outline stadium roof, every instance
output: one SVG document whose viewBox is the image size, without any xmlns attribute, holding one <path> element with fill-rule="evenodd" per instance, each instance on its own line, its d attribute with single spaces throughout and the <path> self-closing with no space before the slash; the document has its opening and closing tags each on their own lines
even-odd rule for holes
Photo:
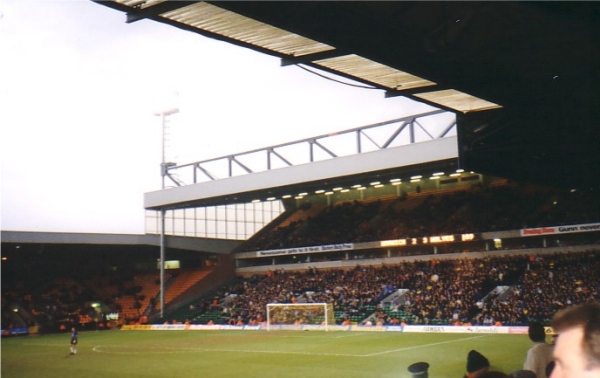
<svg viewBox="0 0 600 378">
<path fill-rule="evenodd" d="M 89 245 L 106 246 L 107 249 L 118 246 L 135 246 L 160 247 L 159 235 L 149 234 L 140 235 L 122 234 L 103 234 L 81 233 L 46 232 L 2 231 L 0 231 L 0 238 L 4 249 L 4 244 L 11 244 L 18 245 L 22 244 L 45 245 L 62 245 L 85 246 Z M 224 239 L 182 237 L 169 235 L 167 245 L 172 249 L 220 254 L 227 254 L 241 243 L 240 241 Z M 13 250 L 9 248 L 5 251 Z"/>
<path fill-rule="evenodd" d="M 598 121 L 600 112 L 600 4 L 593 2 L 454 2 L 292 1 L 270 2 L 238 1 L 212 2 L 145 0 L 116 0 L 97 3 L 125 12 L 128 22 L 150 19 L 281 58 L 282 65 L 298 64 L 332 73 L 384 90 L 387 96 L 406 96 L 458 114 L 459 141 L 463 168 L 504 177 L 571 187 L 600 184 L 596 168 L 600 162 Z"/>
<path fill-rule="evenodd" d="M 199 207 L 290 198 L 300 199 L 312 192 L 328 192 L 337 189 L 342 193 L 349 191 L 350 186 L 359 192 L 374 182 L 397 183 L 403 180 L 407 183 L 414 176 L 428 177 L 453 174 L 459 171 L 455 116 L 448 120 L 450 113 L 438 110 L 428 112 L 314 137 L 204 161 L 168 167 L 165 178 L 177 186 L 166 186 L 167 190 L 145 193 L 145 209 L 166 209 Z M 447 118 L 442 128 L 439 118 Z M 342 197 L 352 198 L 353 194 Z"/>
</svg>

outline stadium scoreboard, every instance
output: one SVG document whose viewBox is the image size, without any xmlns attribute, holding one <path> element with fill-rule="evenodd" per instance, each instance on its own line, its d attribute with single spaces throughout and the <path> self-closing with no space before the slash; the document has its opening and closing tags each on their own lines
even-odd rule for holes
<svg viewBox="0 0 600 378">
<path fill-rule="evenodd" d="M 463 234 L 458 234 L 440 235 L 420 237 L 398 239 L 382 241 L 380 243 L 380 247 L 392 247 L 411 246 L 418 245 L 441 244 L 445 243 L 468 242 L 477 240 L 481 240 L 481 234 L 477 233 L 467 233 Z"/>
</svg>

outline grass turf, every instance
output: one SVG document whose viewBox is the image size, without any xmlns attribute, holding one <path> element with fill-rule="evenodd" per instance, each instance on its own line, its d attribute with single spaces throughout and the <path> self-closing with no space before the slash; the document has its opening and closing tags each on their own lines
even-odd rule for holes
<svg viewBox="0 0 600 378">
<path fill-rule="evenodd" d="M 80 333 L 78 355 L 69 355 L 70 334 L 16 337 L 1 340 L 1 377 L 61 377 L 196 377 L 329 377 L 410 377 L 407 366 L 418 361 L 426 361 L 430 363 L 429 377 L 459 378 L 465 373 L 466 357 L 469 350 L 476 349 L 489 359 L 494 369 L 509 372 L 521 368 L 527 349 L 532 345 L 526 335 L 442 334 L 397 333 L 393 332 L 247 331 L 92 331 Z"/>
</svg>

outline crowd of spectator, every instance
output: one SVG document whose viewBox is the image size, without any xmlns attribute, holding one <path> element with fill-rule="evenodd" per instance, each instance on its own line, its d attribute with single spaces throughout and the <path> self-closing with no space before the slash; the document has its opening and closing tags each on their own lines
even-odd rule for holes
<svg viewBox="0 0 600 378">
<path fill-rule="evenodd" d="M 127 271 L 103 273 L 90 276 L 78 274 L 62 274 L 54 275 L 50 272 L 41 272 L 38 276 L 19 281 L 15 286 L 3 287 L 2 296 L 2 326 L 9 325 L 24 327 L 38 325 L 46 331 L 69 330 L 73 325 L 79 329 L 92 328 L 106 329 L 119 320 L 111 321 L 111 314 L 118 313 L 123 314 L 123 309 L 119 301 L 123 298 L 133 298 L 131 306 L 136 307 L 139 303 L 141 287 L 135 285 L 134 271 Z M 136 312 L 138 316 L 130 319 L 122 318 L 123 322 L 137 321 L 144 311 L 140 306 Z M 16 316 L 12 315 L 11 307 L 17 310 Z"/>
<path fill-rule="evenodd" d="M 483 312 L 485 316 L 489 316 L 504 323 L 511 323 L 522 322 L 532 318 L 546 323 L 558 310 L 571 305 L 600 299 L 600 253 L 595 252 L 580 254 L 559 254 L 547 256 L 543 255 L 533 256 L 528 262 L 528 267 L 518 279 L 514 287 L 505 298 L 495 298 L 486 305 Z"/>
<path fill-rule="evenodd" d="M 256 275 L 250 278 L 240 278 L 236 284 L 221 290 L 217 302 L 224 302 L 221 321 L 236 324 L 248 324 L 264 318 L 267 303 L 333 303 L 338 323 L 349 317 L 359 316 L 366 321 L 388 324 L 399 321 L 420 324 L 475 324 L 484 325 L 507 324 L 526 324 L 533 320 L 545 322 L 559 309 L 571 304 L 600 299 L 600 251 L 589 251 L 584 253 L 568 254 L 502 256 L 471 259 L 453 259 L 406 262 L 388 266 L 358 266 L 349 270 L 323 270 L 311 269 L 305 272 L 272 271 L 265 275 Z M 409 289 L 402 302 L 394 304 L 394 311 L 384 311 L 382 300 L 399 289 Z M 502 295 L 498 295 L 498 287 L 510 288 Z"/>
<path fill-rule="evenodd" d="M 379 200 L 367 202 L 353 201 L 328 206 L 322 205 L 315 215 L 300 219 L 259 234 L 244 245 L 244 251 L 268 250 L 349 242 L 362 242 L 434 235 L 470 233 L 528 228 L 594 222 L 600 219 L 600 199 L 593 192 L 561 191 L 531 186 L 507 185 L 498 187 L 478 188 L 449 194 L 420 196 L 413 199 L 402 196 L 395 199 Z"/>
<path fill-rule="evenodd" d="M 600 299 L 600 251 L 589 251 L 584 253 L 569 254 L 563 253 L 539 255 L 508 255 L 471 259 L 443 259 L 408 261 L 392 265 L 372 266 L 358 265 L 349 271 L 340 269 L 297 271 L 273 270 L 267 274 L 237 279 L 235 284 L 220 288 L 213 302 L 205 301 L 195 309 L 200 313 L 218 308 L 221 317 L 216 322 L 235 324 L 247 324 L 265 321 L 267 303 L 333 303 L 338 324 L 349 318 L 392 325 L 400 321 L 416 324 L 454 324 L 459 323 L 482 324 L 525 324 L 533 320 L 545 322 L 559 309 L 571 304 Z M 84 314 L 94 316 L 94 308 L 85 307 L 94 296 L 73 281 L 63 281 L 38 296 L 27 295 L 21 298 L 19 303 L 47 325 L 76 324 Z M 401 302 L 393 303 L 385 309 L 382 305 L 384 299 L 399 289 L 408 289 Z M 511 288 L 499 296 L 496 290 L 504 285 Z M 4 296 L 5 303 L 12 298 Z"/>
</svg>

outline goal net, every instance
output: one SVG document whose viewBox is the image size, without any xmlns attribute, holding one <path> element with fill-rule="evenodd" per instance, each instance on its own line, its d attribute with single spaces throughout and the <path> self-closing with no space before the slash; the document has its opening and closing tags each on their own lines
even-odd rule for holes
<svg viewBox="0 0 600 378">
<path fill-rule="evenodd" d="M 306 303 L 284 304 L 279 303 L 275 304 L 267 304 L 267 330 L 281 329 L 290 330 L 304 330 L 311 329 L 328 331 L 329 327 L 335 324 L 333 305 L 329 303 Z"/>
</svg>

